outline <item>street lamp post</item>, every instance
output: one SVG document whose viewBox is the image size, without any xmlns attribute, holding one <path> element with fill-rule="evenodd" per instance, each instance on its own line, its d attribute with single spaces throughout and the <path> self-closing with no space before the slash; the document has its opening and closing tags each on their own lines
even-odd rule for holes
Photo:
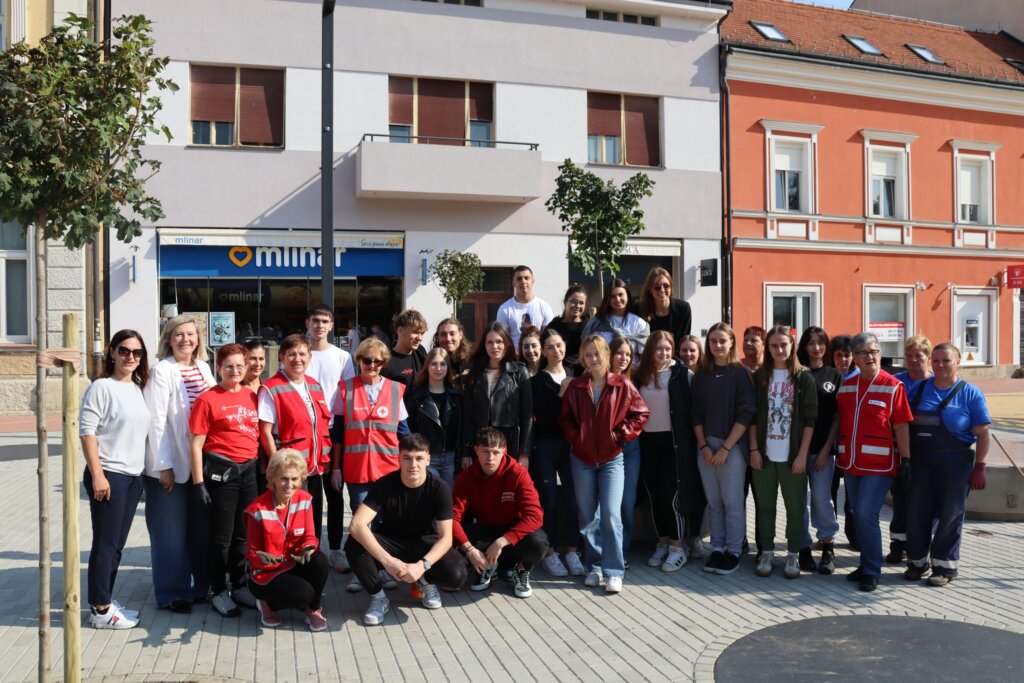
<svg viewBox="0 0 1024 683">
<path fill-rule="evenodd" d="M 322 78 L 321 97 L 322 101 L 321 162 L 321 280 L 322 302 L 334 309 L 334 264 L 333 227 L 333 68 L 334 18 L 335 0 L 323 0 L 322 11 Z"/>
</svg>

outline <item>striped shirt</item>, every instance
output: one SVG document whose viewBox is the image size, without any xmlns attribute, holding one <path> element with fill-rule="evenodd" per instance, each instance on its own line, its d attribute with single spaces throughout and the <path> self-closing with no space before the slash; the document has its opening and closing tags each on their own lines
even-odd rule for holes
<svg viewBox="0 0 1024 683">
<path fill-rule="evenodd" d="M 210 388 L 198 366 L 194 365 L 188 367 L 179 365 L 179 369 L 185 386 L 188 399 L 188 403 L 190 410 L 198 396 Z"/>
</svg>

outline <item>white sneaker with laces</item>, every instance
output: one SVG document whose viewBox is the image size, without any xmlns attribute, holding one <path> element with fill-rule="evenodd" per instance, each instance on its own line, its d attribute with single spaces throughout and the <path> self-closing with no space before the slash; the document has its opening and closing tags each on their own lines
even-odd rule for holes
<svg viewBox="0 0 1024 683">
<path fill-rule="evenodd" d="M 424 582 L 422 579 L 418 582 L 422 594 L 421 601 L 422 605 L 428 609 L 437 609 L 441 608 L 443 604 L 441 598 L 440 593 L 436 585 Z"/>
<path fill-rule="evenodd" d="M 604 584 L 604 577 L 600 571 L 591 571 L 586 576 L 584 584 L 589 587 L 598 587 Z"/>
<path fill-rule="evenodd" d="M 336 573 L 346 573 L 350 571 L 350 567 L 348 563 L 347 559 L 342 550 L 338 549 L 330 550 L 329 557 L 329 562 Z"/>
<path fill-rule="evenodd" d="M 785 578 L 790 579 L 800 578 L 801 572 L 798 553 L 791 552 L 788 553 L 786 563 L 784 569 L 784 574 Z"/>
<path fill-rule="evenodd" d="M 614 594 L 622 592 L 623 582 L 623 578 L 618 576 L 608 576 L 605 581 L 605 585 L 606 593 Z"/>
<path fill-rule="evenodd" d="M 571 576 L 583 576 L 587 573 L 584 566 L 581 561 L 579 553 L 574 551 L 566 553 L 565 558 L 565 564 Z"/>
<path fill-rule="evenodd" d="M 129 618 L 123 614 L 119 608 L 111 604 L 105 614 L 101 614 L 94 610 L 91 611 L 89 624 L 92 628 L 99 629 L 123 630 L 133 628 L 138 625 L 138 621 L 134 619 Z"/>
<path fill-rule="evenodd" d="M 755 571 L 758 576 L 767 577 L 772 574 L 772 565 L 774 557 L 773 551 L 765 550 L 762 553 L 757 563 Z"/>
<path fill-rule="evenodd" d="M 385 594 L 382 592 L 377 595 L 371 597 L 371 601 L 368 610 L 364 613 L 363 620 L 365 625 L 369 626 L 381 624 L 390 607 L 390 602 Z"/>
<path fill-rule="evenodd" d="M 139 610 L 128 609 L 117 600 L 112 600 L 112 605 L 117 608 L 124 616 L 134 620 L 137 620 L 138 615 L 141 614 Z"/>
<path fill-rule="evenodd" d="M 691 542 L 688 551 L 688 558 L 693 559 L 701 559 L 706 557 L 707 555 L 704 545 L 700 537 L 694 537 Z"/>
<path fill-rule="evenodd" d="M 232 599 L 228 590 L 226 589 L 212 597 L 211 603 L 213 607 L 221 616 L 231 618 L 239 616 L 241 612 L 238 606 Z"/>
<path fill-rule="evenodd" d="M 387 590 L 392 590 L 397 589 L 398 585 L 397 581 L 388 573 L 382 569 L 380 572 L 380 579 L 383 585 L 383 588 Z"/>
<path fill-rule="evenodd" d="M 666 544 L 659 543 L 652 554 L 647 561 L 647 565 L 650 567 L 659 567 L 664 563 L 669 553 L 669 546 Z"/>
<path fill-rule="evenodd" d="M 350 593 L 355 593 L 359 592 L 363 589 L 362 585 L 359 580 L 355 574 L 353 574 L 350 579 L 346 587 L 346 591 Z"/>
<path fill-rule="evenodd" d="M 244 586 L 231 592 L 231 599 L 237 604 L 244 607 L 255 609 L 257 605 L 257 601 L 255 597 L 247 587 Z"/>
<path fill-rule="evenodd" d="M 673 572 L 677 571 L 685 565 L 687 560 L 686 554 L 683 547 L 678 547 L 670 546 L 667 556 L 660 567 L 661 571 L 666 572 Z"/>
<path fill-rule="evenodd" d="M 542 561 L 542 565 L 544 569 L 550 576 L 559 578 L 569 576 L 569 571 L 555 552 L 546 556 Z"/>
</svg>

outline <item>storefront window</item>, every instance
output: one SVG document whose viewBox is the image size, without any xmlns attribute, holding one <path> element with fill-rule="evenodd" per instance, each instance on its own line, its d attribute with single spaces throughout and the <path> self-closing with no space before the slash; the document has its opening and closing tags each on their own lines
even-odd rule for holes
<svg viewBox="0 0 1024 683">
<path fill-rule="evenodd" d="M 629 285 L 629 290 L 634 301 L 638 301 L 640 296 L 643 285 L 650 270 L 655 267 L 665 268 L 668 272 L 673 273 L 673 258 L 668 256 L 622 255 L 617 260 L 620 269 L 615 277 L 626 281 Z M 588 308 L 597 308 L 601 302 L 598 285 L 596 281 L 596 275 L 588 275 L 578 268 L 570 266 L 569 275 L 569 283 L 579 283 L 587 289 L 588 297 Z M 676 281 L 672 295 L 678 298 L 682 297 L 681 284 Z M 610 274 L 605 270 L 602 276 L 606 286 L 611 278 Z M 560 302 L 551 302 L 556 314 L 560 313 Z"/>
</svg>

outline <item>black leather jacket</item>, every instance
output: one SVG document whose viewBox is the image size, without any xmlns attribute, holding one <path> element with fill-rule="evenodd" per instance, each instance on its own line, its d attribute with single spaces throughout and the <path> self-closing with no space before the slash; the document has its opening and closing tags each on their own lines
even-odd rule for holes
<svg viewBox="0 0 1024 683">
<path fill-rule="evenodd" d="M 533 416 L 532 394 L 529 374 L 524 365 L 517 362 L 506 362 L 503 367 L 493 391 L 488 397 L 488 387 L 485 371 L 471 373 L 471 383 L 466 390 L 468 454 L 471 455 L 472 440 L 479 429 L 490 426 L 498 428 L 507 435 L 509 456 L 529 455 L 530 450 Z"/>
<path fill-rule="evenodd" d="M 460 389 L 452 387 L 447 388 L 447 398 L 444 408 L 443 415 L 439 415 L 437 405 L 431 397 L 428 385 L 425 384 L 411 389 L 408 407 L 410 430 L 424 436 L 429 442 L 431 455 L 440 455 L 450 450 L 459 452 L 465 441 L 463 413 L 463 394 Z"/>
</svg>

